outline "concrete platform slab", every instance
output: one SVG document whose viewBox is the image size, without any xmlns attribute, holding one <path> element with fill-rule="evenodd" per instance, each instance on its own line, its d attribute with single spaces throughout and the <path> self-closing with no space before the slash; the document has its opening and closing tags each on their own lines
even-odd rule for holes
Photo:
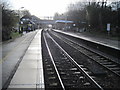
<svg viewBox="0 0 120 90">
<path fill-rule="evenodd" d="M 33 89 L 31 90 L 36 90 L 36 84 L 31 84 L 33 85 L 29 84 L 23 84 L 25 85 L 21 84 L 23 85 L 17 84 L 11 84 L 7 90 L 11 90 L 14 88 L 20 88 L 18 89 L 23 88 L 32 88 L 29 90 Z M 10 88 L 11 88 L 12 89 L 10 89 Z"/>
<path fill-rule="evenodd" d="M 28 59 L 33 60 L 38 60 L 38 55 L 34 54 L 35 55 L 28 54 L 24 56 L 23 59 L 26 60 L 30 60 Z M 34 52 L 34 51 L 33 50 L 33 52 Z"/>
<path fill-rule="evenodd" d="M 31 47 L 31 46 L 27 49 L 30 50 L 38 50 L 36 51 L 40 50 L 40 48 L 36 46 L 37 47 Z"/>
<path fill-rule="evenodd" d="M 38 68 L 42 69 L 43 68 L 43 64 L 41 63 L 42 61 L 42 59 L 38 61 Z"/>
<path fill-rule="evenodd" d="M 27 69 L 36 68 L 37 68 L 37 64 L 38 62 L 34 60 L 28 60 L 26 61 L 22 61 L 19 67 L 17 68 L 20 69 L 25 68 L 25 69 L 29 68 Z"/>
<path fill-rule="evenodd" d="M 28 53 L 33 54 L 39 54 L 39 52 L 34 50 L 34 53 L 33 50 L 29 50 L 25 53 L 30 54 Z"/>
<path fill-rule="evenodd" d="M 36 78 L 37 74 L 37 69 L 32 69 L 34 68 L 30 69 L 25 69 L 19 68 L 21 69 L 18 69 L 13 78 L 10 85 L 13 84 L 11 85 L 15 84 L 19 84 L 21 85 L 28 84 L 32 84 L 30 85 L 36 84 L 36 82 L 37 76 Z"/>
</svg>

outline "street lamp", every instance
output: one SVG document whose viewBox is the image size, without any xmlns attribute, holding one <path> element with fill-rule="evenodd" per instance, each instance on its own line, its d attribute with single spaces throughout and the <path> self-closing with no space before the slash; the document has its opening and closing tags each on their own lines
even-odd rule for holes
<svg viewBox="0 0 120 90">
<path fill-rule="evenodd" d="M 25 7 L 20 7 L 18 11 L 19 17 L 19 33 L 21 33 L 21 25 L 23 25 L 23 21 L 22 23 L 21 20 L 20 20 L 22 16 L 21 12 L 21 8 L 22 9 Z"/>
</svg>

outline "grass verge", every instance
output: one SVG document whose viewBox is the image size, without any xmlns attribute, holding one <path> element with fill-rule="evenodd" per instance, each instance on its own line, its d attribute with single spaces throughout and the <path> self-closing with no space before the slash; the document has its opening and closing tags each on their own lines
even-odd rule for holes
<svg viewBox="0 0 120 90">
<path fill-rule="evenodd" d="M 12 32 L 11 35 L 12 39 L 14 39 L 22 35 L 18 33 L 20 32 Z"/>
</svg>

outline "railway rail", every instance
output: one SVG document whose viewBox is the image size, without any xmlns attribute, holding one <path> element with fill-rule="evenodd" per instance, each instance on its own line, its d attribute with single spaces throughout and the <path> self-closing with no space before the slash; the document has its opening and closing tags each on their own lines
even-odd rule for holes
<svg viewBox="0 0 120 90">
<path fill-rule="evenodd" d="M 64 83 L 65 83 L 64 79 L 66 79 L 67 82 L 71 82 L 69 81 L 70 80 L 75 82 L 73 78 L 72 80 L 71 77 L 68 81 L 68 74 L 67 76 L 66 72 L 71 72 L 70 69 L 71 68 L 72 68 L 72 72 L 73 71 L 80 70 L 75 68 L 77 67 L 70 67 L 65 61 L 67 61 L 67 63 L 69 63 L 72 61 L 73 66 L 76 62 L 78 64 L 77 68 L 79 65 L 85 72 L 88 75 L 103 89 L 110 88 L 120 88 L 119 84 L 117 83 L 120 81 L 119 70 L 119 62 L 117 62 L 111 59 L 107 56 L 102 53 L 95 51 L 92 49 L 88 47 L 84 47 L 79 43 L 70 38 L 64 36 L 64 35 L 57 33 L 53 31 L 44 31 L 45 35 L 44 37 L 46 37 L 46 42 L 48 42 L 47 47 L 49 47 L 51 52 L 51 56 L 53 56 L 53 60 L 56 59 L 60 61 L 56 63 L 56 61 L 55 60 L 55 64 L 59 64 L 55 66 L 57 66 L 58 69 L 60 67 L 58 70 L 58 72 L 61 71 L 60 74 L 59 74 L 61 77 L 61 73 L 62 71 L 62 77 L 64 74 L 65 78 L 61 79 L 63 82 Z M 78 82 L 77 85 L 70 84 L 66 87 L 79 88 L 84 87 L 84 85 L 79 86 L 79 84 L 82 82 Z M 70 76 L 74 78 L 79 77 L 78 74 L 76 75 L 78 76 Z M 59 47 L 60 51 L 55 48 L 58 47 Z M 45 57 L 47 56 L 45 55 L 47 52 L 42 56 Z M 60 54 L 58 54 L 56 56 L 56 52 Z M 80 73 L 78 71 L 75 73 Z M 89 86 L 89 83 L 86 84 Z M 71 61 L 71 57 L 73 59 Z M 61 69 L 61 65 L 63 68 Z M 49 76 L 48 74 L 46 77 Z M 45 61 L 46 61 L 46 59 L 44 59 Z M 47 60 L 47 61 L 51 61 L 49 60 Z M 60 57 L 59 59 L 57 58 Z M 68 68 L 69 66 L 69 69 L 66 68 Z M 78 80 L 80 79 L 75 79 Z M 54 45 L 55 43 L 55 47 Z M 47 49 L 46 51 L 48 51 Z M 49 54 L 48 56 L 50 56 Z M 50 59 L 50 57 L 48 58 Z M 45 72 L 47 72 L 46 70 Z M 87 88 L 89 88 L 88 86 Z M 64 51 L 61 51 L 62 50 Z M 69 60 L 70 59 L 70 62 Z M 48 81 L 49 83 L 49 80 Z M 90 86 L 91 88 L 91 85 Z"/>
<path fill-rule="evenodd" d="M 120 63 L 115 61 L 114 60 L 110 58 L 105 56 L 104 54 L 98 53 L 98 52 L 91 49 L 82 45 L 81 45 L 78 43 L 70 39 L 58 34 L 55 35 L 55 32 L 54 35 L 65 42 L 65 43 L 69 44 L 69 45 L 77 50 L 79 50 L 79 52 L 80 52 L 86 56 L 87 57 L 93 60 L 97 63 L 101 65 L 105 68 L 112 72 L 118 76 L 120 77 Z"/>
<path fill-rule="evenodd" d="M 60 88 L 64 90 L 70 88 L 95 88 L 99 90 L 103 90 L 103 89 L 93 78 L 93 77 L 88 74 L 88 72 L 91 73 L 86 67 L 83 66 L 85 65 L 78 64 L 64 49 L 51 37 L 47 31 L 43 31 L 43 35 L 42 42 L 44 50 L 42 51 L 43 53 L 43 60 L 44 72 L 46 84 L 45 83 L 46 89 L 53 88 Z M 53 45 L 51 48 L 51 44 Z M 53 51 L 54 50 L 56 51 Z"/>
<path fill-rule="evenodd" d="M 81 44 L 88 46 L 86 47 L 91 47 L 92 49 L 99 50 L 101 52 L 106 53 L 106 56 L 109 55 L 108 57 L 113 58 L 115 59 L 116 57 L 116 61 L 118 61 L 120 64 L 120 60 L 119 62 L 118 59 L 120 59 L 119 55 L 120 51 L 120 49 L 116 47 L 115 47 L 105 44 L 95 41 L 85 38 L 82 38 L 76 35 L 69 34 L 64 32 L 58 31 L 60 30 L 54 30 L 54 29 L 51 31 L 58 32 L 60 34 L 65 36 L 74 40 L 78 40 L 76 41 L 83 43 Z M 119 46 L 119 41 L 118 44 Z"/>
</svg>

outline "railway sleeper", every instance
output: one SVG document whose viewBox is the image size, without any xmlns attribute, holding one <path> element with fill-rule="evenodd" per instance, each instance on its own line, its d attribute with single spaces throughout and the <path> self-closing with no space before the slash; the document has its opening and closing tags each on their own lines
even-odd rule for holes
<svg viewBox="0 0 120 90">
<path fill-rule="evenodd" d="M 120 68 L 116 67 L 117 68 L 110 68 L 111 70 L 116 71 L 120 71 Z"/>
<path fill-rule="evenodd" d="M 109 64 L 105 66 L 110 67 L 117 67 L 117 65 L 113 64 L 114 65 Z"/>
<path fill-rule="evenodd" d="M 110 62 L 106 62 L 102 61 L 104 62 L 100 62 L 100 64 L 107 65 L 112 65 L 114 63 Z"/>
</svg>

